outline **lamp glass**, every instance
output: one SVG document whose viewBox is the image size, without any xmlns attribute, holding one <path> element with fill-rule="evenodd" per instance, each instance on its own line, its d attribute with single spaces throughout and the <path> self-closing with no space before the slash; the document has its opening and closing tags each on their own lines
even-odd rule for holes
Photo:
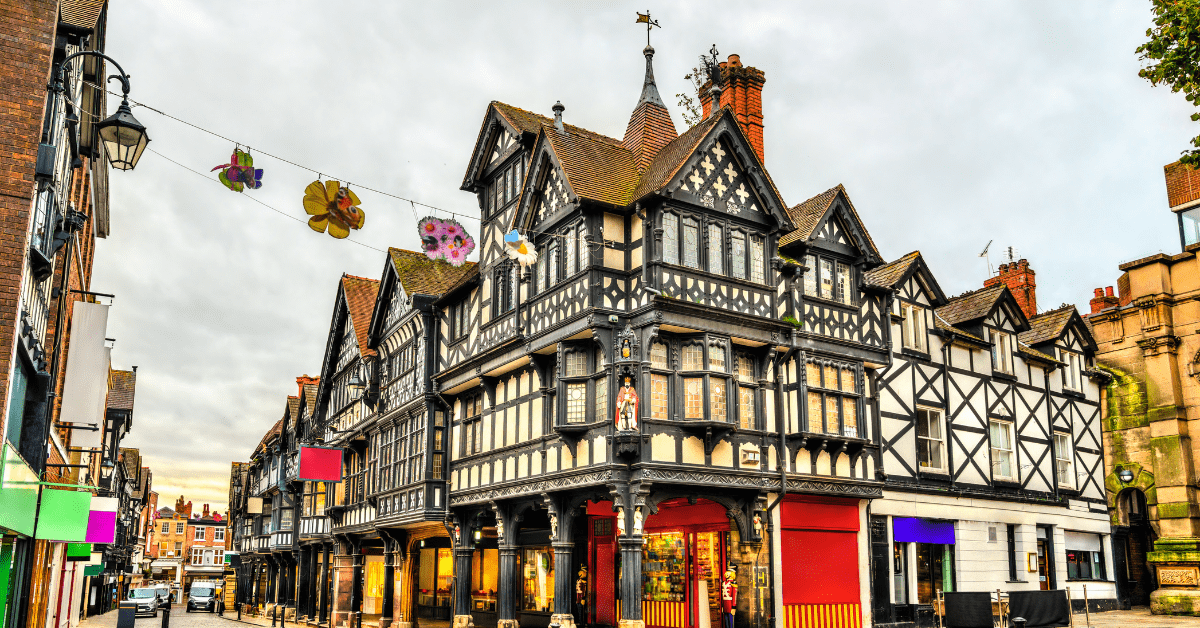
<svg viewBox="0 0 1200 628">
<path fill-rule="evenodd" d="M 123 102 L 116 113 L 95 126 L 111 165 L 117 170 L 130 170 L 135 167 L 149 141 L 145 127 L 133 117 L 127 102 Z"/>
</svg>

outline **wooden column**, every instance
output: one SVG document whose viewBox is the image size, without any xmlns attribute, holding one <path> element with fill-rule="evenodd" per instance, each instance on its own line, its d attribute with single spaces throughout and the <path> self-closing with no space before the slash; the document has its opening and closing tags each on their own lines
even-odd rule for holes
<svg viewBox="0 0 1200 628">
<path fill-rule="evenodd" d="M 470 599 L 470 582 L 473 554 L 473 547 L 463 541 L 457 541 L 454 548 L 455 564 L 455 582 L 453 596 L 453 628 L 473 627 L 473 618 L 471 614 Z"/>
</svg>

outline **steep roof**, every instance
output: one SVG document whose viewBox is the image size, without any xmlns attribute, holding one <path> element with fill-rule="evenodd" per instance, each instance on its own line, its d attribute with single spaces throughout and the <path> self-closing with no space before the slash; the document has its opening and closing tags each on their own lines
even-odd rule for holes
<svg viewBox="0 0 1200 628">
<path fill-rule="evenodd" d="M 914 251 L 894 261 L 866 272 L 863 276 L 864 280 L 869 284 L 884 287 L 894 287 L 917 262 L 921 255 L 919 251 Z"/>
<path fill-rule="evenodd" d="M 983 339 L 971 333 L 949 324 L 935 312 L 935 328 L 942 331 L 958 335 L 977 342 L 981 344 L 988 344 Z"/>
<path fill-rule="evenodd" d="M 141 458 L 139 449 L 134 448 L 120 448 L 120 458 L 125 467 L 127 479 L 136 480 L 139 476 Z"/>
<path fill-rule="evenodd" d="M 289 427 L 293 429 L 297 425 L 299 417 L 299 400 L 298 396 L 288 396 L 287 401 L 287 415 Z"/>
<path fill-rule="evenodd" d="M 310 413 L 315 407 L 317 393 L 319 389 L 319 383 L 314 384 L 305 384 L 303 387 L 305 406 L 310 409 Z"/>
<path fill-rule="evenodd" d="M 1007 290 L 1006 286 L 1002 284 L 980 289 L 951 298 L 947 304 L 937 309 L 936 313 L 952 325 L 982 318 L 990 313 L 997 302 Z"/>
<path fill-rule="evenodd" d="M 1058 339 L 1076 314 L 1075 306 L 1071 305 L 1065 305 L 1059 308 L 1037 315 L 1029 319 L 1031 329 L 1019 334 L 1018 338 L 1021 342 L 1033 346 Z"/>
<path fill-rule="evenodd" d="M 625 206 L 633 202 L 633 192 L 638 182 L 639 177 L 633 153 L 623 146 L 615 146 L 578 133 L 560 133 L 552 128 L 544 132 L 558 159 L 568 183 L 576 196 L 616 206 Z"/>
<path fill-rule="evenodd" d="M 83 29 L 91 30 L 96 28 L 100 16 L 104 9 L 107 0 L 64 0 L 60 6 L 60 18 L 62 22 Z"/>
<path fill-rule="evenodd" d="M 379 286 L 378 280 L 343 274 L 342 283 L 350 316 L 353 325 L 361 356 L 374 356 L 376 352 L 368 346 L 370 321 Z"/>
<path fill-rule="evenodd" d="M 267 442 L 281 433 L 283 422 L 283 417 L 274 423 L 274 424 L 264 435 L 256 447 L 254 451 L 256 453 L 260 450 L 264 449 Z"/>
<path fill-rule="evenodd" d="M 107 408 L 119 410 L 133 410 L 136 384 L 136 375 L 135 371 L 111 370 L 110 375 L 111 384 L 108 395 Z"/>
<path fill-rule="evenodd" d="M 634 199 L 639 199 L 669 183 L 675 176 L 693 153 L 697 150 L 701 141 L 716 124 L 720 120 L 720 116 L 710 115 L 665 145 L 653 159 L 642 174 L 632 195 Z"/>
<path fill-rule="evenodd" d="M 513 126 L 519 130 L 536 134 L 543 129 L 555 130 L 554 120 L 536 113 L 497 101 L 492 101 L 491 104 L 501 116 Z M 582 135 L 590 139 L 623 148 L 623 141 L 587 130 L 564 122 L 564 127 L 568 134 Z"/>
<path fill-rule="evenodd" d="M 849 198 L 842 183 L 837 185 L 789 209 L 788 213 L 795 229 L 791 232 L 780 238 L 778 246 L 783 247 L 796 242 L 809 239 L 839 194 L 845 198 L 845 205 L 850 216 L 857 224 L 858 229 L 862 232 L 868 252 L 879 258 L 878 249 Z"/>
<path fill-rule="evenodd" d="M 637 171 L 644 172 L 658 152 L 678 135 L 675 127 L 658 91 L 654 77 L 652 65 L 654 49 L 648 45 L 643 52 L 646 57 L 646 71 L 642 93 L 628 123 L 623 141 L 624 147 L 632 153 Z"/>
<path fill-rule="evenodd" d="M 443 260 L 431 260 L 423 253 L 391 247 L 388 252 L 401 284 L 408 295 L 418 294 L 439 295 L 460 281 L 463 276 L 467 275 L 476 264 L 471 261 L 457 267 Z"/>
</svg>

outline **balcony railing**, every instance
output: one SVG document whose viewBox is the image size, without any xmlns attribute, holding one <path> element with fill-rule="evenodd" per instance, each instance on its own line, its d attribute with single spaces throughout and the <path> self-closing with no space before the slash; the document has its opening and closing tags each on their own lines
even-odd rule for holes
<svg viewBox="0 0 1200 628">
<path fill-rule="evenodd" d="M 326 516 L 304 516 L 300 518 L 299 533 L 301 538 L 305 538 L 328 535 L 331 529 L 330 518 Z"/>
<path fill-rule="evenodd" d="M 271 534 L 271 548 L 274 549 L 288 548 L 292 547 L 294 535 L 292 530 L 280 530 Z"/>
<path fill-rule="evenodd" d="M 256 551 L 269 551 L 270 547 L 271 535 L 261 535 L 256 538 Z"/>
</svg>

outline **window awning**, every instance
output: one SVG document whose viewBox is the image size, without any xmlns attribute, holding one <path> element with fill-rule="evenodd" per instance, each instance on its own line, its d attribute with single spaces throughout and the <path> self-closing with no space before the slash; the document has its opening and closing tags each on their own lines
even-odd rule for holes
<svg viewBox="0 0 1200 628">
<path fill-rule="evenodd" d="M 941 544 L 955 544 L 954 522 L 948 521 L 919 518 L 893 517 L 893 537 L 895 542 L 911 542 Z"/>
</svg>

